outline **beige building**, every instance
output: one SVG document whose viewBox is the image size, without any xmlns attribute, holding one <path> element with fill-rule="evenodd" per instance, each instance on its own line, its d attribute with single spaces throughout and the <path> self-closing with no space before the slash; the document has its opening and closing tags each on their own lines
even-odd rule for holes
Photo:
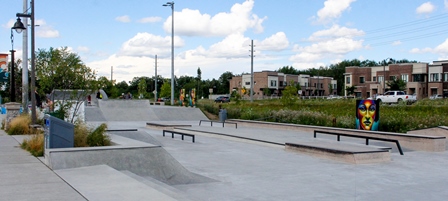
<svg viewBox="0 0 448 201">
<path fill-rule="evenodd" d="M 301 95 L 305 96 L 309 96 L 313 95 L 318 96 L 327 96 L 331 94 L 336 94 L 337 88 L 337 81 L 330 77 L 312 77 L 309 75 L 298 75 L 286 74 L 278 72 L 272 71 L 263 71 L 261 72 L 254 72 L 254 98 L 259 99 L 268 96 L 281 96 L 284 88 L 292 83 L 295 87 L 300 82 L 300 88 Z M 236 91 L 241 94 L 244 88 L 249 91 L 251 87 L 251 74 L 244 74 L 240 76 L 234 76 L 230 81 L 230 92 Z"/>
</svg>

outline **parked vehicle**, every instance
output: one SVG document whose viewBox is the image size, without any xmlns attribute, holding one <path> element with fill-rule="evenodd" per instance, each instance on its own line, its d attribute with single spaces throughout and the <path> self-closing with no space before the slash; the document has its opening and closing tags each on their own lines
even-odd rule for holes
<svg viewBox="0 0 448 201">
<path fill-rule="evenodd" d="M 326 98 L 329 99 L 341 99 L 344 97 L 337 95 L 330 95 Z"/>
<path fill-rule="evenodd" d="M 414 95 L 405 95 L 407 94 L 403 91 L 389 91 L 382 95 L 378 95 L 375 99 L 382 103 L 387 103 L 391 104 L 392 103 L 396 103 L 405 102 L 406 104 L 410 104 L 416 101 L 416 96 Z"/>
<path fill-rule="evenodd" d="M 226 103 L 230 102 L 230 97 L 226 96 L 220 96 L 214 100 L 216 101 L 214 102 Z"/>
<path fill-rule="evenodd" d="M 438 99 L 443 99 L 444 98 L 443 95 L 437 94 L 430 96 L 429 100 L 430 99 L 433 99 L 431 100 Z"/>
</svg>

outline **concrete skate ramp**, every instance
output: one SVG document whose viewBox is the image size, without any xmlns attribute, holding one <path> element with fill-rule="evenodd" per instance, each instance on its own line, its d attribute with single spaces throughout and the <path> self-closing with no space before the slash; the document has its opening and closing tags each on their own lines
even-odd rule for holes
<svg viewBox="0 0 448 201">
<path fill-rule="evenodd" d="M 159 120 L 155 113 L 150 109 L 150 105 L 148 100 L 99 100 L 99 107 L 104 116 L 107 121 L 155 121 Z"/>
<path fill-rule="evenodd" d="M 158 117 L 160 121 L 197 121 L 201 120 L 208 119 L 204 114 L 199 108 L 182 107 L 168 106 L 152 106 L 151 108 L 157 116 Z"/>
<path fill-rule="evenodd" d="M 75 168 L 99 165 L 107 165 L 119 171 L 129 171 L 142 177 L 150 177 L 170 185 L 187 184 L 209 182 L 214 182 L 215 180 L 191 172 L 184 167 L 162 147 L 118 136 L 111 135 L 113 142 L 120 144 L 120 145 L 104 147 L 74 148 L 46 149 L 45 154 L 45 159 L 46 163 L 51 169 L 56 170 Z"/>
<path fill-rule="evenodd" d="M 106 121 L 106 119 L 103 114 L 101 110 L 99 108 L 91 106 L 89 106 L 85 108 L 85 115 L 86 121 Z"/>
<path fill-rule="evenodd" d="M 169 106 L 150 105 L 148 100 L 99 100 L 99 110 L 95 109 L 94 107 L 86 108 L 86 117 L 87 121 L 196 121 L 208 119 L 202 112 L 200 109 L 196 108 Z M 106 120 L 102 120 L 103 117 Z"/>
</svg>

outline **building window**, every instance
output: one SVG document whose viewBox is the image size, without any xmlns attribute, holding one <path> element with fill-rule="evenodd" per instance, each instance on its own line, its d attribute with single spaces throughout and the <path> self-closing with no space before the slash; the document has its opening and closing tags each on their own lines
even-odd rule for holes
<svg viewBox="0 0 448 201">
<path fill-rule="evenodd" d="M 395 80 L 396 78 L 396 76 L 390 76 L 390 79 L 388 80 Z"/>
<path fill-rule="evenodd" d="M 323 88 L 323 83 L 320 83 L 320 88 Z"/>
<path fill-rule="evenodd" d="M 245 85 L 250 85 L 250 82 L 245 82 Z"/>
<path fill-rule="evenodd" d="M 384 81 L 384 77 L 382 76 L 378 76 L 378 82 L 380 82 Z"/>
<path fill-rule="evenodd" d="M 408 74 L 404 74 L 402 75 L 401 76 L 401 80 L 405 81 L 403 82 L 408 82 Z"/>
<path fill-rule="evenodd" d="M 365 83 L 365 78 L 363 77 L 359 77 L 359 82 L 361 83 Z"/>
<path fill-rule="evenodd" d="M 276 87 L 277 85 L 277 81 L 275 80 L 271 80 L 271 87 Z"/>
<path fill-rule="evenodd" d="M 350 84 L 350 77 L 346 77 L 346 84 Z"/>
<path fill-rule="evenodd" d="M 433 82 L 439 81 L 438 76 L 440 74 L 436 73 L 431 73 L 430 76 L 430 81 Z"/>
<path fill-rule="evenodd" d="M 241 86 L 241 82 L 239 82 L 238 85 Z"/>
<path fill-rule="evenodd" d="M 424 80 L 423 81 L 423 76 L 420 74 L 417 74 L 413 75 L 413 82 L 423 82 Z"/>
<path fill-rule="evenodd" d="M 376 76 L 373 76 L 373 82 L 376 82 Z"/>
<path fill-rule="evenodd" d="M 448 73 L 444 73 L 443 76 L 444 74 L 444 80 L 442 81 L 446 81 L 444 82 L 448 81 Z"/>
<path fill-rule="evenodd" d="M 318 86 L 316 85 L 318 84 L 314 83 L 314 87 Z"/>
</svg>

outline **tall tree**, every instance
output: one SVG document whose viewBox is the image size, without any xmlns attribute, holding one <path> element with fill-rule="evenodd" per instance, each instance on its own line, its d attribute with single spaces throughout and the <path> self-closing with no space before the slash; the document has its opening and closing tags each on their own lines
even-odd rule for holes
<svg viewBox="0 0 448 201">
<path fill-rule="evenodd" d="M 59 49 L 50 48 L 49 50 L 39 49 L 36 58 L 36 70 L 41 90 L 45 93 L 50 93 L 55 89 L 57 89 L 71 93 L 66 96 L 67 93 L 61 93 L 65 95 L 57 102 L 60 106 L 59 110 L 67 115 L 65 116 L 70 122 L 74 121 L 80 107 L 85 101 L 87 96 L 97 90 L 98 86 L 95 77 L 95 73 L 81 61 L 80 57 L 75 53 L 70 52 L 67 47 L 64 47 Z M 71 114 L 68 113 L 70 108 L 72 108 L 74 112 Z"/>
<path fill-rule="evenodd" d="M 229 81 L 233 76 L 232 72 L 228 71 L 225 71 L 219 78 L 220 86 L 217 93 L 220 94 L 229 94 L 230 88 L 230 83 Z"/>
</svg>

